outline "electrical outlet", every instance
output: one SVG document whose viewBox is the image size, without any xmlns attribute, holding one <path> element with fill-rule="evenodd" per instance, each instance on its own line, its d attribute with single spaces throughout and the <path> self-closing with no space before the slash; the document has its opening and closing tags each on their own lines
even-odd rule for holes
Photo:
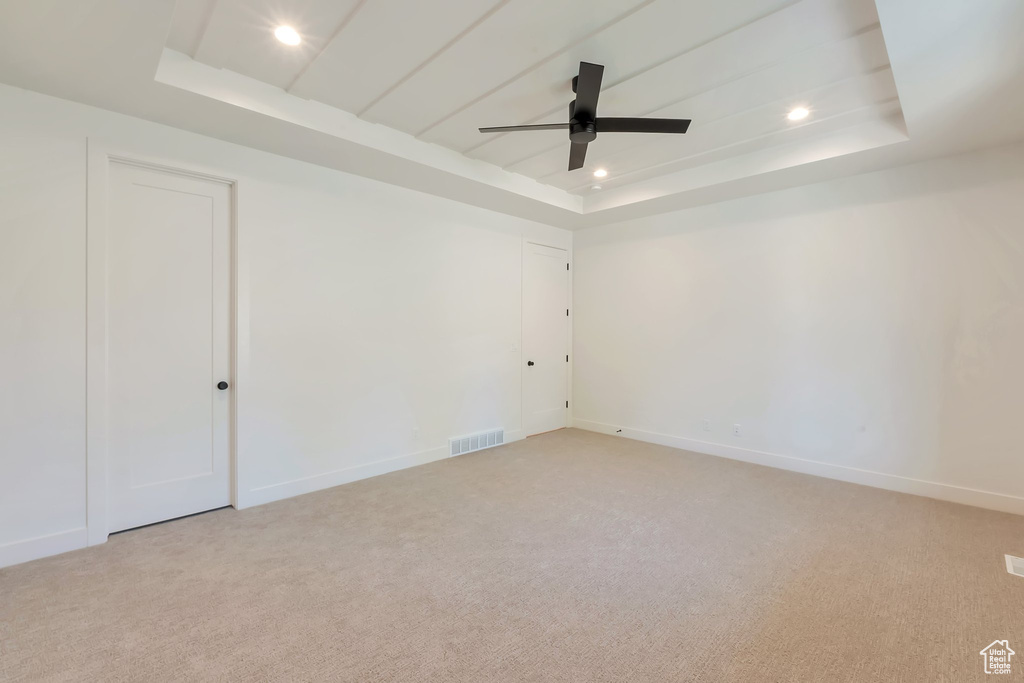
<svg viewBox="0 0 1024 683">
<path fill-rule="evenodd" d="M 742 429 L 740 424 L 734 424 L 732 430 L 733 436 L 737 436 L 738 437 L 742 435 Z"/>
<path fill-rule="evenodd" d="M 709 419 L 705 419 L 702 421 L 702 425 L 703 431 L 707 432 L 711 432 L 712 431 L 712 427 L 711 422 Z"/>
</svg>

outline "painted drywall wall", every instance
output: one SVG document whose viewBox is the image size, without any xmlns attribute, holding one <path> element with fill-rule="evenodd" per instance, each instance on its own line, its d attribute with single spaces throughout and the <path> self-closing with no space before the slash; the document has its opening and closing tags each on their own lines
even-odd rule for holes
<svg viewBox="0 0 1024 683">
<path fill-rule="evenodd" d="M 1024 390 L 1024 146 L 960 156 L 578 232 L 575 238 L 575 425 L 775 466 L 1024 513 Z"/>
<path fill-rule="evenodd" d="M 521 251 L 524 238 L 570 249 L 572 233 L 27 91 L 0 86 L 0 505 L 0 566 L 82 546 L 86 543 L 86 290 L 87 144 L 91 148 L 238 180 L 239 263 L 238 500 L 245 507 L 447 456 L 447 437 L 502 427 L 510 440 L 521 434 Z"/>
<path fill-rule="evenodd" d="M 86 143 L 84 137 L 53 136 L 29 127 L 9 127 L 0 99 L 0 207 L 0 567 L 10 554 L 13 561 L 85 545 L 85 484 L 85 271 Z M 31 539 L 31 548 L 20 544 Z"/>
</svg>

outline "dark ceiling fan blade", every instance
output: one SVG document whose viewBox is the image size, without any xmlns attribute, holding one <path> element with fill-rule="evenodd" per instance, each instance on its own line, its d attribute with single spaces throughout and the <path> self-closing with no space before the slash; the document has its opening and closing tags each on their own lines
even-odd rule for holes
<svg viewBox="0 0 1024 683">
<path fill-rule="evenodd" d="M 627 117 L 599 117 L 596 121 L 597 133 L 615 132 L 656 133 L 686 133 L 691 121 L 690 119 L 631 118 Z"/>
<path fill-rule="evenodd" d="M 575 170 L 583 167 L 585 160 L 587 149 L 589 143 L 583 143 L 571 142 L 568 168 L 569 171 Z"/>
<path fill-rule="evenodd" d="M 570 123 L 553 123 L 551 124 L 544 124 L 522 125 L 511 126 L 489 127 L 478 128 L 481 133 L 505 132 L 518 131 L 543 130 L 564 130 L 569 128 Z"/>
<path fill-rule="evenodd" d="M 580 61 L 580 68 L 576 83 L 576 96 L 574 112 L 574 117 L 578 119 L 594 119 L 597 114 L 597 108 L 603 75 L 604 66 Z"/>
</svg>

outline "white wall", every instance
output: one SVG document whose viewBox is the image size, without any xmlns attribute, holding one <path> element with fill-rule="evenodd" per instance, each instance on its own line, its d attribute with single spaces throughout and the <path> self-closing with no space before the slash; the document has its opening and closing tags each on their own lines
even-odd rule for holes
<svg viewBox="0 0 1024 683">
<path fill-rule="evenodd" d="M 572 234 L 561 230 L 45 96 L 0 85 L 0 566 L 86 544 L 85 328 L 86 324 L 86 143 L 131 156 L 237 179 L 241 319 L 238 394 L 239 502 L 255 504 L 446 456 L 446 437 L 502 426 L 511 439 L 521 435 L 521 244 L 525 238 L 569 249 Z"/>
<path fill-rule="evenodd" d="M 86 143 L 84 137 L 53 136 L 31 128 L 8 125 L 6 90 L 0 90 L 0 566 L 21 558 L 20 542 L 31 538 L 39 555 L 85 544 L 85 271 Z"/>
<path fill-rule="evenodd" d="M 238 179 L 243 342 L 238 393 L 239 500 L 254 504 L 441 457 L 447 436 L 502 426 L 515 438 L 521 423 L 520 351 L 521 243 L 524 238 L 574 249 L 574 413 L 580 426 L 806 471 L 1024 513 L 1024 442 L 1018 428 L 1024 397 L 1024 147 L 958 157 L 575 233 L 556 229 L 44 96 L 0 86 L 0 566 L 84 545 L 86 537 L 85 389 L 86 138 L 126 154 Z"/>
<path fill-rule="evenodd" d="M 1024 146 L 946 159 L 578 232 L 575 237 L 575 425 L 683 447 L 827 476 L 1024 513 L 1024 246 Z"/>
</svg>

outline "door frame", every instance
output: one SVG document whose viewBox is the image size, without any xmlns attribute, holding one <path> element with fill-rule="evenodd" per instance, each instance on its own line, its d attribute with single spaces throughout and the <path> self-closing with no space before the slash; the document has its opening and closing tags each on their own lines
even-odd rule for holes
<svg viewBox="0 0 1024 683">
<path fill-rule="evenodd" d="M 526 425 L 525 356 L 525 269 L 527 250 L 533 245 L 562 250 L 566 252 L 566 258 L 569 265 L 567 281 L 567 304 L 570 313 L 567 317 L 567 345 L 566 352 L 569 357 L 566 380 L 566 394 L 568 405 L 566 412 L 564 429 L 573 426 L 574 403 L 573 396 L 573 372 L 575 360 L 575 354 L 573 349 L 574 307 L 573 289 L 574 271 L 573 248 L 564 244 L 550 243 L 537 239 L 525 237 L 521 241 L 520 266 L 520 360 L 519 364 L 520 382 L 520 430 L 521 438 L 528 438 Z"/>
<path fill-rule="evenodd" d="M 183 168 L 173 161 L 144 157 L 129 151 L 121 150 L 94 138 L 87 138 L 86 284 L 86 514 L 87 546 L 105 543 L 109 534 L 108 499 L 108 272 L 107 267 L 109 179 L 110 165 L 115 163 L 229 185 L 230 202 L 229 327 L 230 379 L 233 389 L 229 398 L 229 477 L 231 506 L 238 508 L 237 415 L 239 373 L 246 368 L 240 361 L 248 358 L 248 297 L 239 275 L 245 275 L 238 247 L 238 181 L 207 170 Z"/>
</svg>

